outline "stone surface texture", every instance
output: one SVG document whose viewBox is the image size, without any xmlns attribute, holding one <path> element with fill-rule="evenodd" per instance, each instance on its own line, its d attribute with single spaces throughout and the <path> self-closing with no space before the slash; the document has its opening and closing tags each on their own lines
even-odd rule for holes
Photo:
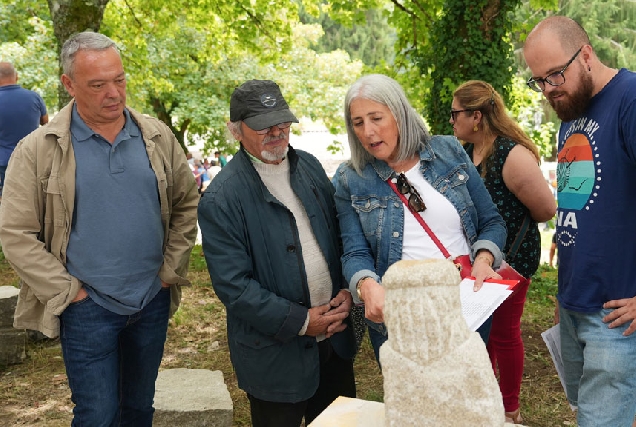
<svg viewBox="0 0 636 427">
<path fill-rule="evenodd" d="M 384 427 L 384 404 L 380 402 L 370 401 L 354 398 L 339 396 L 334 402 L 310 423 L 308 427 Z"/>
<path fill-rule="evenodd" d="M 12 286 L 0 286 L 0 328 L 8 327 L 12 327 L 13 323 L 13 318 L 19 292 L 19 289 Z"/>
<path fill-rule="evenodd" d="M 385 320 L 389 333 L 389 340 L 380 348 L 380 357 L 384 378 L 384 397 L 387 426 L 455 426 L 488 427 L 510 425 L 505 423 L 504 410 L 502 398 L 485 346 L 478 333 L 470 331 L 461 313 L 459 289 L 460 275 L 451 261 L 443 260 L 408 261 L 403 259 L 389 268 L 382 280 L 386 292 L 384 312 Z"/>
<path fill-rule="evenodd" d="M 156 383 L 156 391 L 154 403 L 155 411 L 153 422 L 153 427 L 173 427 L 177 426 L 200 427 L 208 426 L 215 427 L 231 427 L 233 416 L 233 404 L 221 371 L 213 371 L 202 369 L 190 369 L 180 368 L 160 371 Z"/>
<path fill-rule="evenodd" d="M 13 328 L 13 318 L 18 297 L 19 289 L 12 286 L 0 286 L 0 366 L 5 366 L 23 361 L 26 357 L 26 330 L 18 330 Z"/>
</svg>

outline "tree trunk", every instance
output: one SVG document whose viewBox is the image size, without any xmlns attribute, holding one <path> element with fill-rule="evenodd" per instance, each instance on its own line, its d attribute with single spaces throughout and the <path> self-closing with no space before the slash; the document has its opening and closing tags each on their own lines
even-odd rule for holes
<svg viewBox="0 0 636 427">
<path fill-rule="evenodd" d="M 424 72 L 433 69 L 431 75 L 433 83 L 427 105 L 427 118 L 433 134 L 452 134 L 452 127 L 449 123 L 449 115 L 452 99 L 452 93 L 458 85 L 468 80 L 483 80 L 491 84 L 507 102 L 512 79 L 512 48 L 509 38 L 512 25 L 509 19 L 510 14 L 521 1 L 519 0 L 445 0 L 445 13 L 432 26 L 430 43 L 433 48 L 422 62 Z"/>
<path fill-rule="evenodd" d="M 88 30 L 98 32 L 100 28 L 105 8 L 110 0 L 47 0 L 53 24 L 54 32 L 57 42 L 57 47 L 58 55 L 61 59 L 61 48 L 64 42 L 72 35 L 76 33 Z M 71 98 L 61 83 L 58 90 L 59 96 L 59 101 L 58 105 L 60 109 L 68 103 Z M 60 62 L 59 74 L 62 75 L 62 67 Z"/>
<path fill-rule="evenodd" d="M 171 113 L 173 109 L 168 109 L 163 101 L 158 97 L 150 95 L 150 103 L 157 118 L 166 124 L 170 129 L 183 149 L 185 153 L 189 152 L 185 144 L 185 133 L 190 122 L 190 119 L 185 120 L 180 129 L 178 129 L 173 125 Z"/>
</svg>

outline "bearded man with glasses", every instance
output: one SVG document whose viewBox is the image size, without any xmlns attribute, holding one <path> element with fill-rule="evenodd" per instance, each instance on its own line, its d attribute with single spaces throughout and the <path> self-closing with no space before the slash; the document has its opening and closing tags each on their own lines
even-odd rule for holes
<svg viewBox="0 0 636 427">
<path fill-rule="evenodd" d="M 527 37 L 524 49 L 524 56 L 533 76 L 527 83 L 533 90 L 542 91 L 562 121 L 558 139 L 558 188 L 557 241 L 559 256 L 558 314 L 560 319 L 561 351 L 565 369 L 566 396 L 573 407 L 578 408 L 577 421 L 579 426 L 631 426 L 636 414 L 636 308 L 636 264 L 633 257 L 636 252 L 636 222 L 631 218 L 636 210 L 636 126 L 636 74 L 628 70 L 610 68 L 599 60 L 584 29 L 573 20 L 562 16 L 547 18 L 538 24 Z"/>
<path fill-rule="evenodd" d="M 203 238 L 203 247 L 214 290 L 227 309 L 227 332 L 231 358 L 240 388 L 245 391 L 250 402 L 252 425 L 256 427 L 299 427 L 304 416 L 306 426 L 338 396 L 356 397 L 353 369 L 355 342 L 349 316 L 352 305 L 352 298 L 343 279 L 340 261 L 341 249 L 332 185 L 318 160 L 306 152 L 294 150 L 289 144 L 290 125 L 299 122 L 283 97 L 278 84 L 268 80 L 250 80 L 237 88 L 231 96 L 229 130 L 241 144 L 240 150 L 217 175 L 204 194 L 199 205 L 199 221 Z"/>
</svg>

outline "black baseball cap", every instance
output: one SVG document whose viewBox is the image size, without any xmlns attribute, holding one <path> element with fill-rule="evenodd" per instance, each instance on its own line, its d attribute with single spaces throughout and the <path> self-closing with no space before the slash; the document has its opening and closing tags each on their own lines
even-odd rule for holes
<svg viewBox="0 0 636 427">
<path fill-rule="evenodd" d="M 239 121 L 243 121 L 249 127 L 254 130 L 261 130 L 281 123 L 290 122 L 299 123 L 298 119 L 292 114 L 287 103 L 283 97 L 279 87 L 276 83 L 270 80 L 249 80 L 234 90 L 230 102 L 230 121 L 234 122 Z"/>
</svg>

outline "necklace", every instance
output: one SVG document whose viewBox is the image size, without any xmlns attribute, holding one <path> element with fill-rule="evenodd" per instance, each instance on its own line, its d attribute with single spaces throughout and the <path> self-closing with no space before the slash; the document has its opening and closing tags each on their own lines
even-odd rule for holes
<svg viewBox="0 0 636 427">
<path fill-rule="evenodd" d="M 401 162 L 393 163 L 394 162 L 389 163 L 387 162 L 389 166 L 390 167 L 399 174 L 402 171 L 407 171 L 414 167 L 419 161 L 419 156 L 415 156 L 411 158 Z"/>
</svg>

